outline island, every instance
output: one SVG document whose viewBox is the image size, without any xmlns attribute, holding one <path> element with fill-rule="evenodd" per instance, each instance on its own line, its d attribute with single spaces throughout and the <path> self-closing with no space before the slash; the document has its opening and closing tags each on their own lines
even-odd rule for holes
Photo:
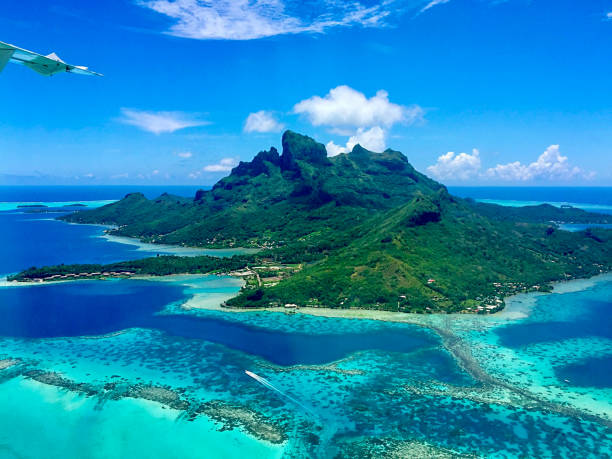
<svg viewBox="0 0 612 459">
<path fill-rule="evenodd" d="M 612 216 L 547 205 L 513 208 L 481 203 L 451 195 L 446 187 L 414 169 L 404 154 L 390 149 L 378 154 L 357 145 L 348 153 L 328 158 L 325 146 L 308 137 L 288 130 L 282 136 L 282 154 L 275 148 L 258 153 L 251 162 L 242 162 L 209 190 L 199 190 L 192 199 L 165 194 L 151 200 L 139 193 L 128 194 L 123 200 L 95 209 L 78 211 L 59 218 L 68 222 L 112 225 L 111 234 L 137 238 L 147 242 L 202 247 L 259 247 L 258 253 L 227 258 L 162 256 L 105 265 L 63 265 L 29 269 L 12 276 L 8 280 L 45 282 L 62 280 L 198 273 L 239 275 L 246 280 L 240 294 L 225 303 L 226 307 L 291 307 L 360 308 L 423 313 L 444 312 L 489 313 L 503 309 L 506 295 L 528 291 L 550 291 L 552 282 L 595 275 L 612 270 L 612 230 L 594 227 L 577 233 L 560 230 L 560 223 L 612 223 Z"/>
</svg>

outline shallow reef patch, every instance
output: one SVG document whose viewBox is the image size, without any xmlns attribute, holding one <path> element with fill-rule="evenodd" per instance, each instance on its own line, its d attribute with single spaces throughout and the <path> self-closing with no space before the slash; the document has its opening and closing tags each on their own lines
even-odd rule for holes
<svg viewBox="0 0 612 459">
<path fill-rule="evenodd" d="M 196 415 L 201 413 L 221 423 L 225 429 L 240 427 L 256 437 L 277 444 L 282 443 L 286 441 L 288 437 L 276 424 L 266 417 L 246 407 L 236 404 L 216 400 L 203 403 L 194 412 Z"/>
</svg>

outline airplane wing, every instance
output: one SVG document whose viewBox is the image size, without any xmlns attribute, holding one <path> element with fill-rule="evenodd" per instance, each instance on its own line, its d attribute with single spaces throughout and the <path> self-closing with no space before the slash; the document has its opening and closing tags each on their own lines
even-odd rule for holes
<svg viewBox="0 0 612 459">
<path fill-rule="evenodd" d="M 0 73 L 9 61 L 23 65 L 30 68 L 38 73 L 42 75 L 49 76 L 59 73 L 65 72 L 86 75 L 90 75 L 103 76 L 100 74 L 87 69 L 87 67 L 71 65 L 63 62 L 54 52 L 46 56 L 23 49 L 0 41 Z"/>
</svg>

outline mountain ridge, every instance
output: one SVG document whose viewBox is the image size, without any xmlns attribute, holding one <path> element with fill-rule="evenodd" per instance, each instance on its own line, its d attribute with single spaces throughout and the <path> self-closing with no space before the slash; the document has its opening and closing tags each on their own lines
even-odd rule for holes
<svg viewBox="0 0 612 459">
<path fill-rule="evenodd" d="M 346 220 L 367 218 L 372 209 L 387 209 L 401 204 L 412 198 L 416 192 L 431 194 L 447 189 L 442 185 L 417 172 L 402 153 L 390 150 L 380 153 L 370 152 L 357 144 L 350 153 L 328 158 L 324 145 L 292 131 L 286 131 L 282 136 L 283 152 L 280 156 L 275 148 L 259 152 L 251 162 L 240 162 L 227 177 L 222 178 L 209 190 L 199 190 L 193 200 L 166 195 L 150 201 L 140 194 L 128 195 L 121 201 L 93 210 L 71 214 L 63 219 L 77 223 L 103 223 L 118 226 L 112 233 L 124 236 L 138 237 L 151 242 L 197 245 L 263 245 L 307 235 L 314 229 L 310 222 L 324 219 L 330 227 L 336 229 Z M 263 212 L 284 220 L 274 222 L 262 217 Z"/>
</svg>

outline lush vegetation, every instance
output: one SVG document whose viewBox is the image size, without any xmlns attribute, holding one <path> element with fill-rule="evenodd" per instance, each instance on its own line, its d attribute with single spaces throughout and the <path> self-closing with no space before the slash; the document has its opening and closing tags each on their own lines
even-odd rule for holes
<svg viewBox="0 0 612 459">
<path fill-rule="evenodd" d="M 547 290 L 551 281 L 589 276 L 612 269 L 612 231 L 597 228 L 575 234 L 558 230 L 555 221 L 606 223 L 611 217 L 549 206 L 506 208 L 452 197 L 442 185 L 415 171 L 403 154 L 390 150 L 377 154 L 356 146 L 351 153 L 328 158 L 323 145 L 305 136 L 286 131 L 281 155 L 275 148 L 260 153 L 250 162 L 241 162 L 230 175 L 217 183 L 211 190 L 198 192 L 194 199 L 165 195 L 150 201 L 140 194 L 131 194 L 119 202 L 94 210 L 77 212 L 64 218 L 72 222 L 114 224 L 116 234 L 138 237 L 148 241 L 203 246 L 255 246 L 265 248 L 256 255 L 220 259 L 209 257 L 159 257 L 104 266 L 62 266 L 28 270 L 14 278 L 21 280 L 79 273 L 98 273 L 163 274 L 223 272 L 259 265 L 241 294 L 227 304 L 246 307 L 293 304 L 332 307 L 354 307 L 409 311 L 453 311 L 488 312 L 502 308 L 505 294 L 527 290 Z"/>
<path fill-rule="evenodd" d="M 245 268 L 250 263 L 254 261 L 254 256 L 236 255 L 228 258 L 223 258 L 207 256 L 188 257 L 172 256 L 160 256 L 103 265 L 99 264 L 81 264 L 46 266 L 40 268 L 32 267 L 13 276 L 8 277 L 8 281 L 57 280 L 80 278 L 128 277 L 136 275 L 147 275 L 158 276 L 194 273 L 200 274 L 211 273 L 225 273 Z"/>
</svg>

